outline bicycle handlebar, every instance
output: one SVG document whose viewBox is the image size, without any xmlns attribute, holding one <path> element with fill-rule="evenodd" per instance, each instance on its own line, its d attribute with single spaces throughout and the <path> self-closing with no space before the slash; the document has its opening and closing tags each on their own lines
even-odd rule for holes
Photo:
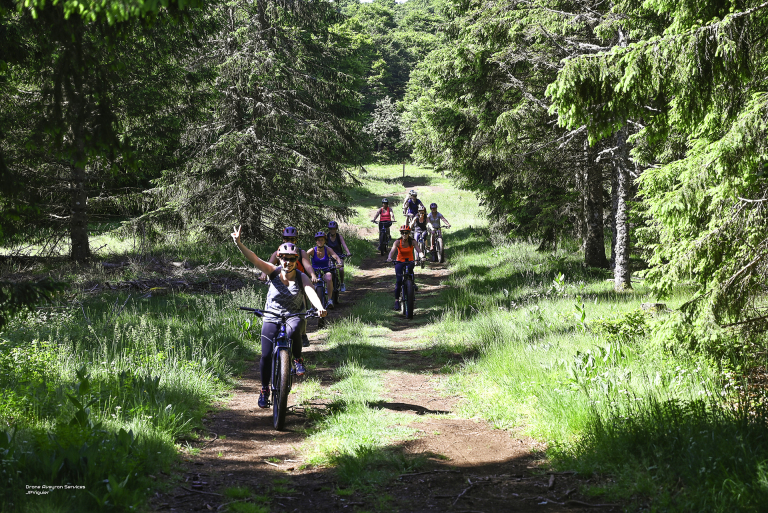
<svg viewBox="0 0 768 513">
<path fill-rule="evenodd" d="M 252 313 L 258 317 L 262 317 L 266 314 L 270 314 L 280 318 L 282 321 L 286 321 L 291 318 L 296 317 L 302 316 L 306 318 L 313 317 L 317 316 L 317 308 L 308 309 L 307 311 L 285 315 L 278 312 L 267 310 L 263 310 L 247 307 L 239 307 L 239 309 Z"/>
</svg>

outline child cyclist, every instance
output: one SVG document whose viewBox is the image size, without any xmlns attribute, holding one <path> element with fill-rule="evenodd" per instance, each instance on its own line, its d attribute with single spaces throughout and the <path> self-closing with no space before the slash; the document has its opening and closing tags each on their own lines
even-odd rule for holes
<svg viewBox="0 0 768 513">
<path fill-rule="evenodd" d="M 349 250 L 343 237 L 338 231 L 338 224 L 335 220 L 328 223 L 328 231 L 326 241 L 326 246 L 332 250 L 343 259 L 352 256 L 351 250 Z M 346 291 L 344 279 L 344 270 L 343 267 L 339 269 L 338 268 L 340 285 L 339 289 L 340 293 Z"/>
<path fill-rule="evenodd" d="M 296 246 L 291 243 L 282 243 L 277 252 L 281 265 L 277 266 L 264 261 L 243 245 L 240 239 L 241 227 L 236 227 L 231 235 L 235 243 L 246 258 L 269 277 L 269 289 L 264 310 L 276 312 L 282 315 L 301 313 L 306 309 L 305 296 L 316 307 L 321 318 L 326 316 L 327 312 L 314 290 L 312 282 L 309 277 L 297 269 L 298 253 Z M 264 313 L 261 335 L 262 352 L 259 366 L 261 375 L 262 387 L 258 402 L 259 408 L 267 408 L 269 404 L 268 400 L 274 340 L 278 333 L 279 319 L 274 314 Z M 286 334 L 292 341 L 292 349 L 297 376 L 304 375 L 306 371 L 301 356 L 302 349 L 301 334 L 301 325 L 307 322 L 299 317 L 293 317 L 286 322 Z"/>
<path fill-rule="evenodd" d="M 405 271 L 412 272 L 415 265 L 415 261 L 421 257 L 416 246 L 414 241 L 411 237 L 411 228 L 407 225 L 401 225 L 400 230 L 401 238 L 395 241 L 386 261 L 391 262 L 396 255 L 395 269 L 396 275 L 395 297 L 394 310 L 400 310 L 400 304 L 399 300 L 403 279 L 403 275 Z"/>
<path fill-rule="evenodd" d="M 329 267 L 331 258 L 335 259 L 338 268 L 343 268 L 343 260 L 331 249 L 325 245 L 326 239 L 326 234 L 321 231 L 315 234 L 315 239 L 316 245 L 307 252 L 311 259 L 312 267 L 317 271 Z M 335 307 L 332 300 L 333 290 L 333 280 L 330 272 L 321 273 L 319 278 L 325 280 L 328 297 L 327 300 L 327 308 L 331 309 Z"/>
</svg>

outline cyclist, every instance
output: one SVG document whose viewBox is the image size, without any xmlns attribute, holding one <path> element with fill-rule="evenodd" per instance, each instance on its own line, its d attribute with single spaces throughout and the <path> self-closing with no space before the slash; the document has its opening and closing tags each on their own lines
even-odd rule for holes
<svg viewBox="0 0 768 513">
<path fill-rule="evenodd" d="M 418 216 L 413 219 L 410 224 L 410 228 L 414 231 L 416 241 L 421 242 L 425 237 L 427 232 L 431 230 L 431 226 L 427 220 L 426 213 L 426 209 L 423 205 L 419 205 L 418 210 Z"/>
<path fill-rule="evenodd" d="M 414 241 L 411 237 L 411 228 L 407 225 L 401 225 L 400 230 L 401 238 L 395 241 L 388 256 L 387 262 L 392 262 L 392 259 L 396 256 L 395 270 L 396 274 L 395 301 L 394 310 L 400 310 L 400 303 L 399 301 L 403 279 L 404 271 L 412 272 L 416 261 L 420 256 L 417 248 L 414 243 Z"/>
<path fill-rule="evenodd" d="M 445 223 L 446 227 L 450 228 L 451 226 L 449 222 L 442 214 L 437 211 L 437 203 L 430 203 L 430 212 L 427 218 L 430 224 L 432 229 L 431 244 L 430 251 L 434 251 L 435 247 L 435 238 L 436 233 L 440 228 L 441 222 L 441 218 Z"/>
<path fill-rule="evenodd" d="M 396 221 L 395 218 L 394 213 L 389 206 L 389 200 L 386 198 L 382 198 L 382 206 L 377 212 L 372 221 L 375 222 L 379 219 L 380 230 L 382 226 L 386 229 L 388 235 L 390 235 L 390 228 L 392 224 Z M 380 247 L 379 250 L 383 252 L 385 248 Z"/>
<path fill-rule="evenodd" d="M 344 254 L 348 257 L 352 257 L 352 254 L 348 248 L 342 235 L 338 231 L 338 224 L 335 220 L 328 223 L 328 231 L 326 243 L 326 246 L 334 251 L 338 255 Z M 342 292 L 346 291 L 344 280 L 344 269 L 342 268 L 338 270 L 339 274 L 340 286 L 339 291 Z"/>
<path fill-rule="evenodd" d="M 318 279 L 311 265 L 309 257 L 306 251 L 297 246 L 297 250 L 300 256 L 299 260 L 297 262 L 297 269 L 302 272 L 309 275 L 313 282 L 316 283 Z M 297 244 L 298 232 L 296 228 L 292 226 L 287 226 L 282 233 L 284 243 L 288 243 Z M 270 263 L 276 265 L 278 264 L 278 253 L 276 250 L 267 261 Z M 265 273 L 261 273 L 260 278 L 262 281 L 266 281 L 267 277 Z"/>
<path fill-rule="evenodd" d="M 412 218 L 417 216 L 418 210 L 419 205 L 423 205 L 420 199 L 417 198 L 417 191 L 411 190 L 409 193 L 409 197 L 404 201 L 403 206 L 403 214 L 408 216 L 408 223 Z"/>
<path fill-rule="evenodd" d="M 306 251 L 296 246 L 300 258 L 297 262 L 297 269 L 303 273 L 308 274 L 313 283 L 317 283 L 318 279 L 313 268 L 309 257 Z M 287 226 L 282 233 L 284 243 L 289 243 L 296 244 L 298 237 L 298 232 L 296 228 L 292 226 Z M 302 332 L 303 347 L 309 347 L 310 343 L 306 331 L 306 323 L 301 324 Z M 267 261 L 271 264 L 278 265 L 278 253 L 276 250 Z M 267 281 L 267 275 L 262 272 L 260 277 L 261 281 Z"/>
<path fill-rule="evenodd" d="M 316 247 L 310 249 L 307 253 L 311 257 L 312 267 L 316 269 L 326 268 L 330 266 L 330 259 L 333 258 L 337 263 L 337 267 L 343 268 L 343 260 L 331 249 L 325 246 L 326 235 L 322 230 L 315 234 Z M 330 272 L 326 272 L 321 278 L 325 279 L 327 294 L 327 308 L 332 309 L 334 306 L 332 299 L 333 289 L 333 280 Z"/>
<path fill-rule="evenodd" d="M 277 266 L 261 259 L 254 253 L 243 245 L 240 239 L 241 227 L 236 227 L 231 235 L 235 243 L 246 258 L 269 277 L 269 289 L 264 310 L 278 312 L 283 315 L 298 313 L 306 309 L 305 296 L 316 307 L 321 318 L 326 316 L 327 312 L 314 290 L 312 282 L 305 274 L 297 269 L 299 254 L 298 248 L 293 243 L 284 243 L 278 248 L 277 252 L 281 265 Z M 260 408 L 268 408 L 269 385 L 271 373 L 273 344 L 279 328 L 279 317 L 265 311 L 261 332 L 262 351 L 259 365 L 261 375 L 262 387 L 258 402 Z M 297 376 L 305 375 L 306 371 L 302 358 L 301 325 L 307 322 L 299 317 L 289 318 L 286 324 L 286 334 L 292 341 L 292 348 Z"/>
</svg>

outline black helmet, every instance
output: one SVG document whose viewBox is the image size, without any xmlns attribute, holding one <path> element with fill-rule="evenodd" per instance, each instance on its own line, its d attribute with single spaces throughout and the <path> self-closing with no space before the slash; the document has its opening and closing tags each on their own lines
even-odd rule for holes
<svg viewBox="0 0 768 513">
<path fill-rule="evenodd" d="M 388 204 L 389 202 L 387 198 L 383 198 L 382 201 L 382 203 L 384 203 Z"/>
<path fill-rule="evenodd" d="M 435 209 L 437 208 L 437 204 L 435 203 L 431 203 L 430 205 L 430 209 Z"/>
</svg>

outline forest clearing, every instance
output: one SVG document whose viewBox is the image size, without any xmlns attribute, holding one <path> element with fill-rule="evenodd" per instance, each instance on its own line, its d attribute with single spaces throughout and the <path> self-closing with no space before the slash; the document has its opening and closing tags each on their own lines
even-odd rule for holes
<svg viewBox="0 0 768 513">
<path fill-rule="evenodd" d="M 768 500 L 767 338 L 768 326 L 768 91 L 766 84 L 768 2 L 547 0 L 212 0 L 0 0 L 0 513 L 108 511 L 456 511 L 763 511 Z"/>
</svg>

